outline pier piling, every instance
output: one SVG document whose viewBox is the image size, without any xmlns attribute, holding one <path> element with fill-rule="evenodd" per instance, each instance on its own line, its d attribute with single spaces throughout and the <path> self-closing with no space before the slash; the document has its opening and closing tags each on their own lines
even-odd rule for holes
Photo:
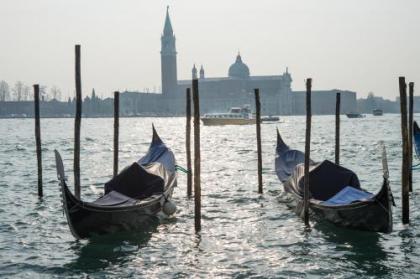
<svg viewBox="0 0 420 279">
<path fill-rule="evenodd" d="M 113 173 L 113 177 L 117 176 L 118 172 L 119 149 L 119 94 L 121 94 L 118 91 L 114 92 L 114 152 Z"/>
<path fill-rule="evenodd" d="M 198 79 L 193 79 L 192 84 L 193 97 L 194 115 L 194 187 L 195 209 L 195 231 L 198 232 L 201 230 L 201 195 L 200 164 L 200 117 L 199 94 Z"/>
<path fill-rule="evenodd" d="M 39 98 L 39 86 L 40 85 L 37 84 L 33 85 L 34 89 L 34 107 L 35 125 L 35 129 L 36 149 L 37 159 L 38 181 L 38 195 L 39 197 L 43 197 L 43 192 L 42 171 L 42 156 L 41 141 L 40 120 Z"/>
<path fill-rule="evenodd" d="M 75 125 L 75 130 L 74 153 L 74 181 L 75 187 L 74 192 L 76 197 L 80 199 L 81 188 L 80 183 L 80 139 L 81 125 L 82 103 L 82 89 L 81 84 L 80 49 L 80 45 L 75 45 L 75 72 L 76 94 L 76 102 Z"/>
<path fill-rule="evenodd" d="M 306 81 L 306 123 L 305 146 L 305 150 L 304 173 L 304 220 L 306 227 L 310 227 L 309 220 L 309 193 L 310 195 L 309 188 L 309 174 L 310 152 L 311 128 L 311 95 L 312 79 L 308 78 Z"/>
<path fill-rule="evenodd" d="M 414 95 L 413 97 L 414 91 L 414 82 L 410 82 L 409 85 L 409 117 L 408 128 L 409 134 L 408 132 L 409 141 L 408 139 L 409 147 L 409 191 L 412 192 L 413 190 L 412 170 L 413 162 L 413 112 L 414 106 L 413 101 Z"/>
<path fill-rule="evenodd" d="M 188 170 L 187 177 L 187 196 L 189 199 L 192 195 L 192 177 L 191 156 L 191 89 L 187 87 L 186 92 L 186 150 L 187 170 Z"/>
<path fill-rule="evenodd" d="M 407 100 L 406 83 L 404 77 L 399 77 L 400 104 L 401 114 L 401 122 L 402 144 L 402 191 L 402 220 L 403 224 L 409 224 L 409 166 L 409 142 L 408 138 L 407 115 Z"/>
<path fill-rule="evenodd" d="M 255 98 L 256 116 L 256 127 L 257 147 L 258 167 L 258 193 L 261 194 L 263 193 L 262 172 L 262 158 L 261 137 L 261 107 L 259 89 L 254 89 Z"/>
<path fill-rule="evenodd" d="M 335 164 L 339 165 L 340 163 L 340 109 L 341 97 L 341 93 L 338 92 L 336 95 L 336 101 L 335 128 Z"/>
</svg>

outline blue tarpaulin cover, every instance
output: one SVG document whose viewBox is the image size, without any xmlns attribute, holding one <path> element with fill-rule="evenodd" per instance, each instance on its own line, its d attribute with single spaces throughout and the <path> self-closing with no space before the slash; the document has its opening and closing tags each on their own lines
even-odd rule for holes
<svg viewBox="0 0 420 279">
<path fill-rule="evenodd" d="M 362 191 L 350 186 L 346 186 L 346 187 L 329 199 L 321 203 L 324 205 L 342 205 L 351 204 L 352 202 L 371 199 L 374 195 L 371 193 L 367 193 L 369 192 Z"/>
</svg>

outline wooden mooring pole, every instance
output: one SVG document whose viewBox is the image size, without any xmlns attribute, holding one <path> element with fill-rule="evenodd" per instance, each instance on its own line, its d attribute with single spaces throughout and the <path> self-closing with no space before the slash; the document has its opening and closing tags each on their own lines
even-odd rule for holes
<svg viewBox="0 0 420 279">
<path fill-rule="evenodd" d="M 43 197 L 43 193 L 42 172 L 42 156 L 41 141 L 40 120 L 39 98 L 39 86 L 40 85 L 37 84 L 33 85 L 34 89 L 34 108 L 35 124 L 35 128 L 36 150 L 37 158 L 38 180 L 38 195 L 39 197 Z"/>
<path fill-rule="evenodd" d="M 201 230 L 201 191 L 200 168 L 200 119 L 199 96 L 198 79 L 193 79 L 192 83 L 193 85 L 192 91 L 193 91 L 194 120 L 194 186 L 195 208 L 195 231 L 198 232 Z"/>
<path fill-rule="evenodd" d="M 306 81 L 306 127 L 305 146 L 305 150 L 304 173 L 304 221 L 306 226 L 308 227 L 310 226 L 309 221 L 309 194 L 310 196 L 309 187 L 309 174 L 310 152 L 311 128 L 311 95 L 312 79 L 308 78 Z"/>
<path fill-rule="evenodd" d="M 403 224 L 409 224 L 409 166 L 409 142 L 408 138 L 407 115 L 407 100 L 406 83 L 404 77 L 399 77 L 400 104 L 401 114 L 401 122 L 402 144 L 402 220 Z"/>
<path fill-rule="evenodd" d="M 190 198 L 192 195 L 192 177 L 191 156 L 191 89 L 187 87 L 186 92 L 186 149 L 187 171 L 188 169 L 187 178 L 187 196 Z"/>
<path fill-rule="evenodd" d="M 114 92 L 114 148 L 113 175 L 114 177 L 118 175 L 118 169 L 119 149 L 119 94 L 121 94 L 118 91 Z"/>
<path fill-rule="evenodd" d="M 80 45 L 75 45 L 75 72 L 76 94 L 76 102 L 75 125 L 75 130 L 74 153 L 74 181 L 75 187 L 74 192 L 76 197 L 80 199 L 81 190 L 80 181 L 80 139 L 81 125 L 82 103 L 82 92 L 81 83 L 80 50 Z"/>
<path fill-rule="evenodd" d="M 409 191 L 412 192 L 413 190 L 412 167 L 413 165 L 413 117 L 414 103 L 413 105 L 414 99 L 413 101 L 414 95 L 413 97 L 414 91 L 414 82 L 410 82 L 409 85 L 409 119 L 408 128 L 409 134 L 408 132 L 409 142 Z"/>
<path fill-rule="evenodd" d="M 335 164 L 339 165 L 340 163 L 340 109 L 341 97 L 341 93 L 338 92 L 336 95 L 336 105 L 335 124 Z"/>
<path fill-rule="evenodd" d="M 257 147 L 258 168 L 258 193 L 261 194 L 263 193 L 262 172 L 262 158 L 261 137 L 261 107 L 259 89 L 254 89 L 255 98 L 256 116 L 256 127 Z"/>
</svg>

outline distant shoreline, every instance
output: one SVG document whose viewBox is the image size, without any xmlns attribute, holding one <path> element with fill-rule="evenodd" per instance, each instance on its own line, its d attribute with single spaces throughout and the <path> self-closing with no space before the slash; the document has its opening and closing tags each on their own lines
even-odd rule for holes
<svg viewBox="0 0 420 279">
<path fill-rule="evenodd" d="M 159 118 L 180 117 L 185 117 L 185 115 L 125 115 L 123 116 L 118 117 L 121 118 Z M 31 116 L 6 116 L 2 115 L 1 114 L 0 119 L 32 119 L 35 117 Z M 61 115 L 59 116 L 42 116 L 39 118 L 46 119 L 52 119 L 59 118 L 63 119 L 70 118 L 74 119 L 74 116 Z M 113 116 L 111 115 L 92 116 L 88 116 L 82 115 L 82 118 L 113 118 Z M 295 115 L 279 115 L 280 117 L 297 116 L 306 116 L 304 115 L 299 114 Z M 335 114 L 314 114 L 314 116 L 332 116 Z M 386 112 L 388 113 L 384 113 L 384 115 L 389 114 L 398 114 L 400 113 L 392 112 Z M 361 114 L 368 115 L 372 115 L 372 113 L 363 113 Z M 342 114 L 340 115 L 344 116 L 347 114 Z"/>
<path fill-rule="evenodd" d="M 119 116 L 119 118 L 142 118 L 159 117 L 163 118 L 174 117 L 184 117 L 186 116 L 178 115 L 135 115 L 131 116 Z M 0 119 L 32 119 L 35 117 L 31 116 L 0 116 Z M 42 116 L 40 118 L 45 119 L 64 118 L 62 119 L 69 118 L 74 118 L 74 116 Z M 97 116 L 88 116 L 82 115 L 82 118 L 112 118 L 114 117 L 109 115 Z"/>
</svg>

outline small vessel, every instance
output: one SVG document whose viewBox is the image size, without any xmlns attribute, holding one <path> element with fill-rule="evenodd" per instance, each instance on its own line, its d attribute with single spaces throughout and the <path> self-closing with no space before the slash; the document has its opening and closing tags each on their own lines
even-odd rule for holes
<svg viewBox="0 0 420 279">
<path fill-rule="evenodd" d="M 67 185 L 63 164 L 60 154 L 55 150 L 57 173 L 61 188 L 63 205 L 68 224 L 74 237 L 78 239 L 88 238 L 95 235 L 106 234 L 121 231 L 137 231 L 145 229 L 158 219 L 157 214 L 162 212 L 168 215 L 175 213 L 176 207 L 170 200 L 174 189 L 177 184 L 177 175 L 175 169 L 175 156 L 159 137 L 154 127 L 152 142 L 146 155 L 136 162 L 122 170 L 119 174 L 105 184 L 103 196 L 92 202 L 82 201 L 72 194 Z"/>
<path fill-rule="evenodd" d="M 310 193 L 309 206 L 310 214 L 320 219 L 324 219 L 338 226 L 360 230 L 388 233 L 392 231 L 393 225 L 392 206 L 394 202 L 391 190 L 389 186 L 389 175 L 386 157 L 385 148 L 383 148 L 382 160 L 383 170 L 383 180 L 381 188 L 377 194 L 373 194 L 361 189 L 358 177 L 353 171 L 326 160 L 322 162 L 316 162 L 310 161 L 309 179 L 310 183 L 309 187 Z M 300 151 L 291 149 L 286 145 L 277 130 L 277 143 L 275 163 L 275 169 L 279 179 L 282 183 L 289 198 L 289 204 L 299 216 L 303 216 L 304 207 L 303 202 L 304 168 L 304 153 Z"/>
<path fill-rule="evenodd" d="M 365 115 L 358 113 L 348 113 L 345 115 L 349 118 L 364 118 L 365 116 Z"/>
<path fill-rule="evenodd" d="M 246 105 L 242 107 L 232 107 L 229 112 L 225 113 L 213 113 L 205 114 L 201 119 L 204 125 L 210 126 L 223 125 L 241 125 L 256 124 L 256 119 L 254 118 L 249 105 Z"/>
<path fill-rule="evenodd" d="M 383 110 L 379 109 L 374 109 L 372 112 L 373 115 L 376 116 L 382 116 L 383 114 Z"/>
<path fill-rule="evenodd" d="M 261 122 L 277 122 L 281 119 L 279 117 L 275 116 L 268 115 L 270 116 L 265 116 L 261 117 Z"/>
</svg>

